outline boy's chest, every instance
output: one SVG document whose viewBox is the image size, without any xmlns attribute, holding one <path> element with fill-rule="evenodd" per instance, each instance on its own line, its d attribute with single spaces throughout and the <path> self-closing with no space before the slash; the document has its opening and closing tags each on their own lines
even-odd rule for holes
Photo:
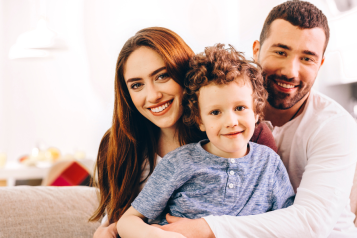
<svg viewBox="0 0 357 238">
<path fill-rule="evenodd" d="M 252 170 L 251 166 L 237 165 L 218 168 L 210 168 L 195 170 L 190 178 L 186 183 L 173 193 L 168 204 L 171 210 L 176 210 L 188 214 L 194 218 L 197 216 L 212 215 L 220 215 L 224 214 L 238 216 L 249 203 L 254 201 L 254 204 L 266 202 L 270 195 L 269 186 L 269 174 L 265 175 L 263 171 Z M 256 214 L 251 209 L 248 214 Z"/>
</svg>

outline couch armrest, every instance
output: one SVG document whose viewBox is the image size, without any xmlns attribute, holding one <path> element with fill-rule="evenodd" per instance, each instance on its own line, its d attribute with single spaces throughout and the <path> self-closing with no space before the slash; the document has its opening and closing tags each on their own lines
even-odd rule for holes
<svg viewBox="0 0 357 238">
<path fill-rule="evenodd" d="M 36 187 L 28 186 L 17 186 L 15 187 L 6 187 L 0 188 L 0 237 L 10 237 L 14 238 L 21 237 L 62 237 L 66 238 L 71 237 L 92 237 L 100 222 L 88 222 L 88 220 L 98 206 L 98 201 L 95 188 L 82 186 L 64 187 L 52 187 L 40 186 Z"/>
</svg>

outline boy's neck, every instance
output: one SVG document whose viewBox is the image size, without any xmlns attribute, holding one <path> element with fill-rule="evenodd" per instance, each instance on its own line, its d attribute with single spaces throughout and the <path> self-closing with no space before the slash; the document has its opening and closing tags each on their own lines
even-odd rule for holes
<svg viewBox="0 0 357 238">
<path fill-rule="evenodd" d="M 249 144 L 247 144 L 247 146 L 236 152 L 226 152 L 221 150 L 216 147 L 210 142 L 208 142 L 202 146 L 203 149 L 212 154 L 220 157 L 227 158 L 241 158 L 248 154 L 249 152 Z"/>
</svg>

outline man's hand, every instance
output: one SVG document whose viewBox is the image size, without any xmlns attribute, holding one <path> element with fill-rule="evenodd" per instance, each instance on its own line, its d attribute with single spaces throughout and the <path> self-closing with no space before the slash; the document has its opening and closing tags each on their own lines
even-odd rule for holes
<svg viewBox="0 0 357 238">
<path fill-rule="evenodd" d="M 169 224 L 168 225 L 160 226 L 156 225 L 156 226 L 161 228 L 162 230 L 176 232 L 181 234 L 188 238 L 215 238 L 215 236 L 207 223 L 203 218 L 199 219 L 195 219 L 181 218 L 172 216 L 169 214 L 166 215 L 166 220 L 167 220 Z"/>
<path fill-rule="evenodd" d="M 116 238 L 117 236 L 117 232 L 116 223 L 113 223 L 109 225 L 109 221 L 106 221 L 106 222 L 99 226 L 97 230 L 95 232 L 93 238 Z"/>
</svg>

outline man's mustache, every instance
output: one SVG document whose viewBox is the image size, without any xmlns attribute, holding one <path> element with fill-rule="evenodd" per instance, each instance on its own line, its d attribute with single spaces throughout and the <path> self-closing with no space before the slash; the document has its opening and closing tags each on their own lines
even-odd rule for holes
<svg viewBox="0 0 357 238">
<path fill-rule="evenodd" d="M 300 84 L 300 81 L 296 80 L 296 78 L 289 78 L 285 75 L 279 75 L 273 74 L 266 77 L 265 77 L 266 79 L 274 81 L 278 80 L 283 81 L 290 83 L 292 83 L 296 85 L 296 84 Z"/>
</svg>

